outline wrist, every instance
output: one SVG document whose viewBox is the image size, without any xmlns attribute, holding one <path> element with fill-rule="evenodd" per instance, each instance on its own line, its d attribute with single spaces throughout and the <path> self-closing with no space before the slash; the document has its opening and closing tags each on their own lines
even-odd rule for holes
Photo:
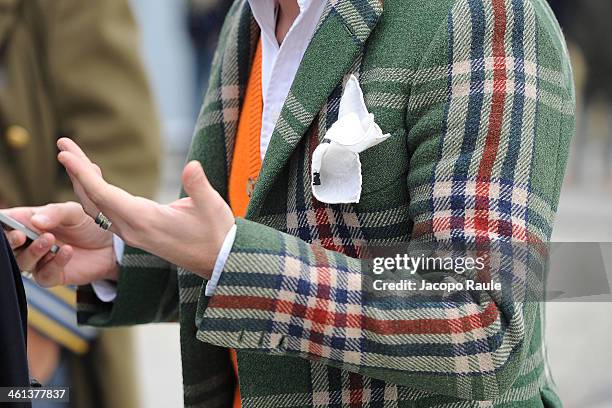
<svg viewBox="0 0 612 408">
<path fill-rule="evenodd" d="M 106 275 L 103 279 L 115 282 L 119 282 L 120 273 L 121 269 L 119 265 L 116 261 L 113 261 L 113 263 Z"/>
<path fill-rule="evenodd" d="M 104 271 L 101 275 L 98 280 L 105 280 L 114 282 L 118 282 L 120 275 L 121 267 L 119 263 L 116 251 L 114 245 L 111 249 L 110 261 Z"/>
</svg>

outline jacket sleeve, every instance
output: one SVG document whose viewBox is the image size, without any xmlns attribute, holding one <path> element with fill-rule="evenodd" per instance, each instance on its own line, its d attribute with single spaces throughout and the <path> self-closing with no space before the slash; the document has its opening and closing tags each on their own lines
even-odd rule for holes
<svg viewBox="0 0 612 408">
<path fill-rule="evenodd" d="M 492 400 L 510 389 L 526 362 L 532 337 L 541 308 L 536 298 L 527 299 L 531 251 L 549 240 L 573 127 L 573 84 L 562 34 L 544 1 L 487 2 L 457 1 L 424 55 L 413 76 L 406 128 L 411 157 L 407 181 L 410 195 L 411 243 L 440 247 L 450 244 L 471 248 L 481 245 L 496 247 L 496 257 L 489 260 L 487 274 L 506 283 L 501 291 L 486 291 L 477 297 L 468 290 L 457 294 L 459 300 L 430 304 L 411 297 L 389 296 L 379 301 L 362 289 L 369 272 L 367 264 L 256 223 L 238 218 L 236 239 L 213 298 L 200 297 L 197 338 L 207 343 L 259 352 L 302 357 L 405 386 L 465 399 Z M 462 279 L 458 271 L 438 270 L 438 280 L 455 281 Z"/>
<path fill-rule="evenodd" d="M 173 322 L 178 320 L 178 294 L 177 273 L 173 265 L 162 259 L 146 252 L 126 246 L 122 261 L 120 277 L 117 288 L 117 298 L 112 302 L 103 302 L 96 296 L 91 285 L 79 287 L 77 294 L 77 317 L 80 324 L 103 327 L 131 325 L 160 322 Z"/>
<path fill-rule="evenodd" d="M 154 195 L 158 180 L 159 134 L 157 114 L 140 58 L 138 29 L 131 13 L 127 0 L 115 0 L 101 1 L 57 0 L 41 6 L 46 26 L 44 44 L 48 62 L 48 80 L 59 131 L 58 137 L 67 136 L 75 139 L 92 160 L 98 164 L 109 182 L 137 195 L 150 197 Z M 65 186 L 58 193 L 55 199 L 61 202 L 74 196 L 67 176 Z"/>
</svg>

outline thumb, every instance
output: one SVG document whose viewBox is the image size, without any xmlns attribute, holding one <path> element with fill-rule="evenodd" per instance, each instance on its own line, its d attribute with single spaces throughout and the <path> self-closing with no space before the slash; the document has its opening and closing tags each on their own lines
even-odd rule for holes
<svg viewBox="0 0 612 408">
<path fill-rule="evenodd" d="M 80 204 L 73 202 L 65 202 L 67 203 L 55 204 L 51 204 L 38 208 L 34 213 L 31 218 L 32 225 L 41 230 L 46 231 L 53 229 L 60 226 L 76 226 L 83 222 L 85 215 L 83 210 Z"/>
<path fill-rule="evenodd" d="M 182 180 L 185 191 L 192 199 L 197 206 L 205 206 L 207 202 L 211 192 L 213 189 L 205 174 L 200 162 L 196 161 L 190 161 L 185 167 L 183 171 Z"/>
</svg>

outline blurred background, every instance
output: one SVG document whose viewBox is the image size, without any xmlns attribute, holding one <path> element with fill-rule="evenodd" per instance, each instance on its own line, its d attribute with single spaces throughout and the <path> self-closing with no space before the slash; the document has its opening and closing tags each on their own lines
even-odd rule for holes
<svg viewBox="0 0 612 408">
<path fill-rule="evenodd" d="M 612 23 L 612 0 L 550 0 L 551 6 L 558 17 L 566 35 L 573 63 L 578 104 L 577 127 L 553 235 L 553 241 L 582 242 L 612 242 Z M 206 84 L 206 78 L 222 20 L 231 0 L 131 0 L 129 4 L 140 33 L 140 52 L 159 120 L 160 150 L 160 166 L 159 181 L 155 196 L 161 202 L 173 202 L 179 190 L 180 175 Z M 612 407 L 612 302 L 598 301 L 597 297 L 547 303 L 547 345 L 552 374 L 557 383 L 561 397 L 567 407 Z M 178 326 L 173 324 L 143 326 L 130 329 L 119 337 L 122 359 L 139 374 L 130 380 L 133 406 L 166 408 L 182 406 L 182 394 Z"/>
</svg>

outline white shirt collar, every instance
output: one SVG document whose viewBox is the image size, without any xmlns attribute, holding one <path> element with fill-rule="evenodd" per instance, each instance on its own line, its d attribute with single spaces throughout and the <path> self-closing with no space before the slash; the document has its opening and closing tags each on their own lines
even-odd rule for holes
<svg viewBox="0 0 612 408">
<path fill-rule="evenodd" d="M 262 52 L 262 84 L 263 98 L 262 129 L 260 141 L 260 148 L 262 159 L 265 154 L 273 131 L 302 59 L 323 13 L 327 0 L 298 0 L 300 11 L 284 39 L 282 46 L 279 46 L 276 36 L 276 0 L 248 0 L 254 17 L 261 30 Z"/>
<path fill-rule="evenodd" d="M 304 10 L 315 0 L 297 0 L 299 8 L 300 8 L 300 12 L 304 12 Z"/>
<path fill-rule="evenodd" d="M 270 41 L 276 41 L 276 0 L 248 0 L 252 13 L 260 28 L 263 36 L 267 36 Z M 297 0 L 300 11 L 300 15 L 304 13 L 316 2 L 322 2 L 325 0 Z"/>
<path fill-rule="evenodd" d="M 254 14 L 259 11 L 266 9 L 270 9 L 274 10 L 276 6 L 275 0 L 248 0 L 251 8 Z M 310 6 L 314 1 L 324 1 L 322 0 L 297 0 L 298 5 L 300 9 L 300 12 L 304 12 L 304 10 Z"/>
</svg>

